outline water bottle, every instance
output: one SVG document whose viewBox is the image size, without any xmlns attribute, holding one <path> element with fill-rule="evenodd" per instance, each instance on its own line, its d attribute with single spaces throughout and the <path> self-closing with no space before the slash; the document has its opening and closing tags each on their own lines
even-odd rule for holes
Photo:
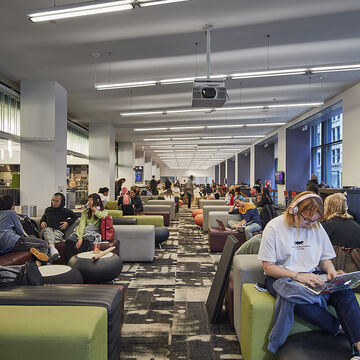
<svg viewBox="0 0 360 360">
<path fill-rule="evenodd" d="M 100 242 L 97 238 L 94 242 L 94 249 L 93 251 L 95 254 L 100 252 Z"/>
</svg>

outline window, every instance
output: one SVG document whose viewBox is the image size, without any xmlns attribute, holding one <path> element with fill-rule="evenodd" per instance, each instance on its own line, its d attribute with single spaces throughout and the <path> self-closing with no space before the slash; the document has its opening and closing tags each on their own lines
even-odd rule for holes
<svg viewBox="0 0 360 360">
<path fill-rule="evenodd" d="M 20 101 L 16 98 L 8 95 L 4 93 L 0 92 L 0 131 L 16 135 L 20 135 Z"/>
<path fill-rule="evenodd" d="M 71 125 L 68 122 L 67 133 L 67 150 L 68 150 L 83 154 L 88 156 L 89 154 L 89 137 L 85 130 L 80 129 Z"/>
<path fill-rule="evenodd" d="M 319 182 L 323 181 L 331 187 L 337 188 L 342 186 L 342 124 L 343 120 L 342 107 L 335 110 L 330 111 L 320 118 L 320 122 L 311 127 L 311 172 L 317 175 Z"/>
</svg>

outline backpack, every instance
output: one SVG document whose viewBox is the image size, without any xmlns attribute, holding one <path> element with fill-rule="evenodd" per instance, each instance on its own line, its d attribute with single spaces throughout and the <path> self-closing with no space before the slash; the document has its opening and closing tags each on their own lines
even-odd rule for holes
<svg viewBox="0 0 360 360">
<path fill-rule="evenodd" d="M 263 207 L 261 212 L 260 217 L 262 224 L 263 229 L 264 229 L 267 223 L 272 219 L 278 216 L 276 209 L 275 210 L 274 206 L 268 204 Z"/>
<path fill-rule="evenodd" d="M 113 241 L 114 239 L 114 235 L 113 220 L 112 216 L 106 216 L 106 217 L 101 219 L 100 231 L 102 239 L 102 241 Z"/>
<path fill-rule="evenodd" d="M 27 236 L 34 236 L 38 238 L 40 238 L 40 235 L 35 221 L 29 218 L 28 216 L 24 215 L 18 215 L 18 217 L 20 221 L 22 227 Z"/>
<path fill-rule="evenodd" d="M 41 274 L 37 265 L 33 262 L 28 262 L 24 265 L 2 266 L 0 264 L 0 288 L 5 287 L 11 286 L 26 285 L 43 285 L 44 283 L 43 278 Z"/>
</svg>

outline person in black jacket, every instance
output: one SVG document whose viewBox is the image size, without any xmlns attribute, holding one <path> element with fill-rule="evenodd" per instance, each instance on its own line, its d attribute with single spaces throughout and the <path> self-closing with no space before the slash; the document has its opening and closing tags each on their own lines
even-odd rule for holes
<svg viewBox="0 0 360 360">
<path fill-rule="evenodd" d="M 58 242 L 64 241 L 64 233 L 67 228 L 77 220 L 77 217 L 74 212 L 69 209 L 65 208 L 65 198 L 64 194 L 60 193 L 55 193 L 52 198 L 50 207 L 46 208 L 44 213 L 40 221 L 41 230 L 40 237 L 46 240 L 49 245 L 50 258 L 54 261 L 58 260 L 60 257 L 59 251 L 55 248 L 55 244 Z"/>
<path fill-rule="evenodd" d="M 352 216 L 348 214 L 345 195 L 341 193 L 336 193 L 326 197 L 324 204 L 324 218 L 325 220 L 322 225 L 327 233 L 333 246 L 341 246 L 352 249 L 356 248 L 360 248 L 360 225 L 354 221 Z"/>
<path fill-rule="evenodd" d="M 319 185 L 318 184 L 318 179 L 316 175 L 312 173 L 311 178 L 307 183 L 306 186 L 306 191 L 311 191 L 315 193 L 316 194 L 318 194 Z"/>
<path fill-rule="evenodd" d="M 135 215 L 143 212 L 143 206 L 142 201 L 139 194 L 134 190 L 136 189 L 131 188 L 130 191 L 131 202 L 134 209 Z"/>
<path fill-rule="evenodd" d="M 260 201 L 255 205 L 258 207 L 264 207 L 266 205 L 272 205 L 273 203 L 273 202 L 270 195 L 269 190 L 268 188 L 263 188 L 261 191 L 261 196 Z"/>
</svg>

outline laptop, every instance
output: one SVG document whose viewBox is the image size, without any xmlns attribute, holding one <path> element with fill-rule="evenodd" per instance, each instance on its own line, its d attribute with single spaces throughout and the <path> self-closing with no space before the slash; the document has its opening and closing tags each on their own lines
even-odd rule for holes
<svg viewBox="0 0 360 360">
<path fill-rule="evenodd" d="M 325 282 L 322 284 L 317 284 L 314 288 L 306 284 L 301 283 L 297 281 L 297 282 L 311 291 L 317 295 L 331 293 L 348 289 L 352 289 L 358 287 L 360 284 L 360 270 L 355 272 L 349 273 L 339 275 L 330 281 L 327 280 L 327 274 L 320 275 L 320 278 Z"/>
<path fill-rule="evenodd" d="M 218 224 L 218 225 L 222 231 L 235 231 L 238 229 L 233 229 L 229 227 L 227 227 L 225 226 L 223 221 L 219 219 L 216 219 L 216 220 Z"/>
</svg>

